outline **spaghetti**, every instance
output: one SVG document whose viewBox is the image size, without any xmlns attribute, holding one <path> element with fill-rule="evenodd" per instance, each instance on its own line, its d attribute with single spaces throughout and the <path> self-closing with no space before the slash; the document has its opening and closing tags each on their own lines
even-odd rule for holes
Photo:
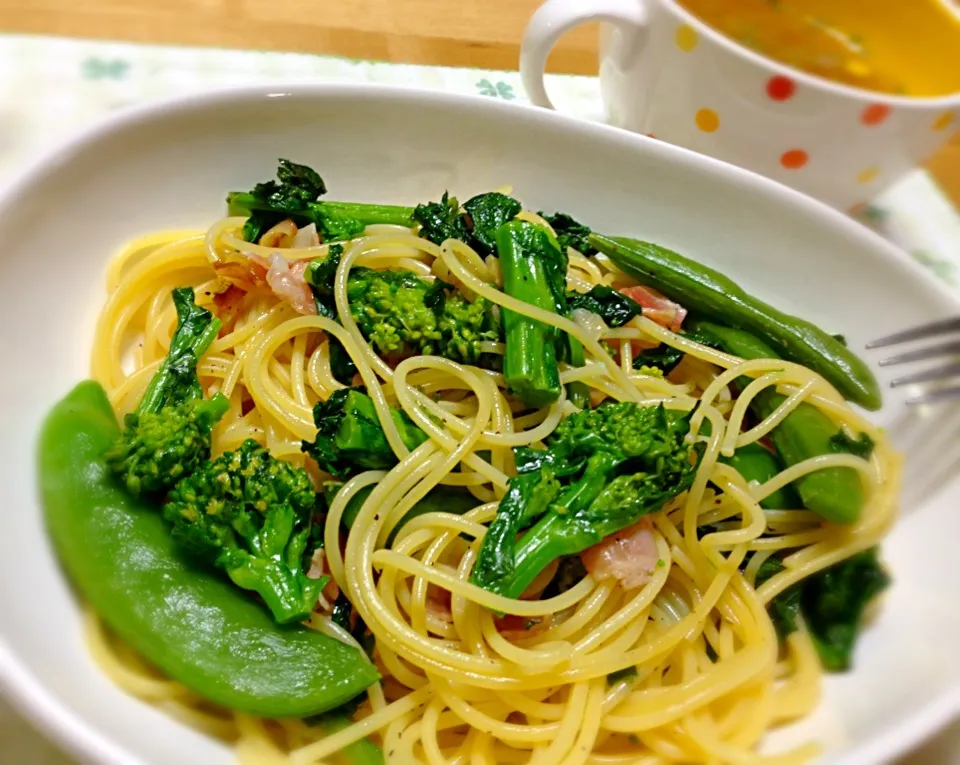
<svg viewBox="0 0 960 765">
<path fill-rule="evenodd" d="M 308 721 L 256 719 L 219 709 L 157 673 L 105 631 L 93 613 L 87 619 L 89 644 L 100 665 L 118 685 L 206 733 L 233 742 L 239 762 L 247 765 L 332 763 L 342 748 L 365 737 L 378 742 L 390 763 L 528 763 L 549 764 L 801 763 L 817 754 L 812 744 L 773 757 L 757 754 L 757 744 L 769 728 L 808 714 L 819 700 L 820 666 L 806 630 L 794 631 L 781 651 L 767 607 L 771 599 L 812 574 L 878 543 L 893 521 L 901 467 L 884 434 L 849 407 L 829 384 L 805 367 L 775 359 L 743 361 L 678 335 L 644 317 L 597 334 L 569 319 L 534 307 L 501 292 L 498 263 L 454 239 L 438 246 L 399 226 L 372 226 L 344 247 L 333 291 L 339 320 L 302 314 L 267 288 L 252 290 L 225 307 L 223 266 L 281 252 L 289 265 L 327 255 L 327 245 L 278 249 L 242 240 L 243 218 L 226 218 L 206 231 L 150 235 L 131 244 L 109 265 L 108 297 L 98 323 L 91 366 L 120 416 L 133 409 L 167 351 L 177 321 L 169 295 L 173 288 L 192 284 L 199 302 L 224 318 L 224 329 L 197 367 L 206 392 L 226 395 L 231 408 L 213 432 L 214 455 L 254 438 L 276 456 L 304 466 L 301 441 L 315 437 L 311 408 L 344 386 L 332 374 L 330 338 L 338 340 L 352 360 L 400 464 L 388 471 L 368 471 L 348 480 L 331 503 L 324 525 L 326 565 L 376 639 L 375 660 L 384 680 L 371 688 L 349 727 L 332 733 Z M 704 450 L 692 487 L 651 517 L 658 564 L 646 584 L 632 589 L 588 575 L 563 593 L 541 599 L 509 599 L 469 582 L 482 539 L 513 474 L 513 447 L 540 444 L 575 407 L 564 398 L 532 414 L 508 395 L 502 374 L 433 356 L 412 356 L 391 367 L 367 343 L 348 309 L 347 275 L 358 266 L 402 269 L 456 283 L 469 293 L 568 333 L 586 349 L 585 366 L 561 366 L 561 383 L 584 382 L 594 397 L 692 411 L 691 436 Z M 801 402 L 815 406 L 840 426 L 868 435 L 877 445 L 868 460 L 849 454 L 826 455 L 792 466 L 764 485 L 751 484 L 718 457 L 763 438 Z M 868 498 L 859 522 L 840 528 L 804 509 L 763 510 L 758 502 L 803 475 L 828 467 L 851 467 L 861 475 Z M 434 512 L 418 516 L 390 535 L 407 511 L 438 484 L 467 487 L 477 506 L 462 516 Z M 608 259 L 571 253 L 567 284 L 576 290 L 631 283 Z M 688 354 L 669 380 L 632 369 L 634 349 L 659 342 Z M 747 404 L 758 392 L 775 386 L 787 399 L 768 419 L 745 428 Z M 412 452 L 405 446 L 387 407 L 401 408 L 428 437 Z M 373 486 L 340 552 L 341 518 L 352 496 Z M 347 643 L 355 640 L 319 611 L 308 624 Z M 765 559 L 782 552 L 783 570 L 754 588 L 754 580 Z M 736 397 L 730 383 L 743 376 L 754 380 Z M 502 344 L 490 343 L 487 352 L 503 354 Z"/>
</svg>

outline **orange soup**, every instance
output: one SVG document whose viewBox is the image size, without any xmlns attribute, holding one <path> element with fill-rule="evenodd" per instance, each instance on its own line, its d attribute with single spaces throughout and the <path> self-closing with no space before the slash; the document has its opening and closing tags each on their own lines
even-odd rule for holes
<svg viewBox="0 0 960 765">
<path fill-rule="evenodd" d="M 942 95 L 960 91 L 960 20 L 943 4 L 952 0 L 873 0 L 868 3 L 855 0 L 676 0 L 680 4 L 710 26 L 743 46 L 790 66 L 826 79 L 869 90 L 908 96 Z"/>
</svg>

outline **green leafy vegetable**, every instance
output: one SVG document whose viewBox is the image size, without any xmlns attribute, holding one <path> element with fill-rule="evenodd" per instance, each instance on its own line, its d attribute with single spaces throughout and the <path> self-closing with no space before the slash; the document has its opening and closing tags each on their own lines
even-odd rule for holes
<svg viewBox="0 0 960 765">
<path fill-rule="evenodd" d="M 687 353 L 664 343 L 662 343 L 652 349 L 645 349 L 635 356 L 633 362 L 633 369 L 639 369 L 644 366 L 659 369 L 665 376 L 670 374 L 679 364 Z M 692 328 L 685 332 L 680 333 L 686 338 L 703 345 L 711 347 L 717 347 L 718 343 L 707 334 Z"/>
<path fill-rule="evenodd" d="M 611 673 L 607 675 L 607 682 L 611 686 L 623 681 L 632 682 L 637 678 L 638 672 L 635 666 L 631 666 Z"/>
<path fill-rule="evenodd" d="M 522 209 L 520 202 L 513 198 L 498 192 L 492 192 L 474 196 L 462 205 L 469 218 L 468 223 L 471 234 L 469 242 L 482 255 L 493 254 L 496 250 L 495 232 L 502 225 L 513 219 Z"/>
<path fill-rule="evenodd" d="M 773 598 L 768 606 L 768 610 L 778 635 L 782 641 L 790 634 L 798 629 L 802 583 L 798 583 L 788 588 Z M 758 587 L 770 578 L 784 570 L 782 562 L 776 557 L 769 557 L 761 565 L 757 571 L 755 583 Z"/>
<path fill-rule="evenodd" d="M 562 422 L 546 441 L 547 450 L 515 449 L 518 476 L 513 478 L 485 537 L 470 580 L 479 586 L 516 598 L 551 561 L 581 552 L 653 512 L 690 486 L 703 446 L 685 443 L 689 416 L 627 402 L 605 404 L 596 409 L 577 412 Z M 534 523 L 517 542 L 517 532 Z"/>
<path fill-rule="evenodd" d="M 865 433 L 860 433 L 856 438 L 852 437 L 844 430 L 841 430 L 830 438 L 830 446 L 834 451 L 842 453 L 849 453 L 864 459 L 869 459 L 873 452 L 875 444 L 871 438 Z"/>
<path fill-rule="evenodd" d="M 359 387 L 337 390 L 327 401 L 316 403 L 313 413 L 318 432 L 314 442 L 303 441 L 302 449 L 317 462 L 321 468 L 337 478 L 344 480 L 357 473 L 370 469 L 389 469 L 398 463 L 382 429 L 372 401 Z M 427 437 L 403 411 L 391 409 L 391 416 L 405 445 L 412 450 L 424 442 Z"/>
<path fill-rule="evenodd" d="M 430 202 L 418 205 L 415 209 L 413 215 L 414 220 L 421 225 L 420 236 L 429 240 L 438 245 L 449 239 L 457 239 L 463 241 L 469 241 L 469 232 L 457 199 L 445 192 L 439 202 Z"/>
<path fill-rule="evenodd" d="M 571 291 L 566 293 L 566 300 L 569 310 L 584 309 L 600 316 L 609 327 L 614 328 L 621 327 L 637 316 L 642 315 L 642 307 L 631 298 L 608 286 L 602 285 L 596 285 L 588 293 L 580 293 Z"/>
<path fill-rule="evenodd" d="M 164 518 L 173 525 L 172 534 L 176 540 L 199 557 L 224 571 L 237 586 L 258 593 L 281 625 L 305 620 L 313 610 L 327 578 L 309 579 L 303 571 L 303 560 L 311 535 L 312 518 L 316 500 L 312 483 L 306 471 L 273 457 L 254 440 L 246 440 L 235 452 L 228 452 L 198 468 L 174 487 L 163 510 Z"/>
<path fill-rule="evenodd" d="M 801 608 L 805 621 L 824 667 L 829 671 L 844 671 L 850 668 L 855 644 L 866 607 L 878 595 L 889 586 L 891 580 L 879 562 L 877 549 L 873 548 L 853 556 L 804 581 L 801 599 Z"/>
<path fill-rule="evenodd" d="M 592 233 L 591 229 L 564 213 L 559 212 L 553 215 L 548 215 L 541 211 L 539 215 L 545 219 L 551 226 L 556 234 L 559 243 L 564 252 L 569 246 L 584 255 L 589 256 L 596 254 L 598 250 L 589 243 L 587 237 Z"/>
<path fill-rule="evenodd" d="M 273 217 L 269 218 L 262 215 L 244 231 L 245 238 L 263 232 L 265 222 L 291 218 L 299 227 L 313 222 L 322 241 L 329 242 L 351 239 L 361 234 L 367 225 L 380 224 L 393 224 L 413 227 L 413 208 L 398 206 L 327 201 L 317 201 L 327 190 L 322 178 L 309 167 L 281 159 L 277 171 L 277 180 L 258 184 L 249 192 L 230 192 L 226 198 L 232 215 L 250 215 L 268 213 Z"/>
<path fill-rule="evenodd" d="M 313 292 L 318 315 L 340 322 L 333 295 L 335 278 L 344 247 L 340 244 L 331 244 L 327 256 L 311 261 L 304 273 L 305 280 Z M 329 356 L 332 376 L 343 385 L 351 386 L 357 371 L 356 366 L 337 337 L 329 336 Z"/>
<path fill-rule="evenodd" d="M 440 485 L 431 490 L 406 513 L 395 526 L 387 540 L 388 547 L 400 529 L 411 520 L 426 513 L 441 512 L 462 515 L 480 504 L 466 488 Z M 352 496 L 344 509 L 341 521 L 346 528 L 351 528 L 364 503 L 375 488 L 371 485 L 361 489 Z M 333 481 L 327 483 L 324 488 L 326 501 L 330 504 L 343 484 Z"/>
<path fill-rule="evenodd" d="M 521 204 L 513 198 L 498 192 L 489 192 L 472 197 L 464 203 L 462 211 L 456 198 L 445 192 L 440 201 L 418 205 L 414 212 L 414 218 L 421 225 L 420 236 L 438 244 L 450 239 L 457 239 L 470 246 L 482 255 L 494 254 L 496 248 L 495 233 L 500 226 L 514 218 L 521 209 Z"/>
<path fill-rule="evenodd" d="M 241 235 L 244 240 L 250 242 L 255 243 L 259 242 L 260 238 L 272 227 L 283 220 L 285 216 L 280 214 L 263 211 L 253 211 L 249 216 L 242 229 Z"/>
<path fill-rule="evenodd" d="M 783 639 L 798 628 L 801 615 L 810 634 L 824 668 L 830 672 L 844 671 L 850 668 L 856 641 L 867 605 L 890 585 L 890 578 L 879 562 L 877 548 L 871 548 L 836 564 L 786 589 L 771 600 L 768 609 L 779 636 Z M 757 586 L 784 569 L 782 561 L 772 556 L 763 562 L 756 575 Z"/>
<path fill-rule="evenodd" d="M 380 271 L 364 268 L 353 268 L 350 273 L 347 288 L 351 313 L 365 339 L 383 356 L 438 355 L 461 363 L 477 364 L 483 355 L 482 343 L 499 341 L 498 311 L 485 299 L 478 296 L 470 303 L 461 293 L 438 281 L 432 284 L 405 270 Z"/>
<path fill-rule="evenodd" d="M 197 362 L 218 334 L 221 324 L 209 311 L 196 305 L 192 288 L 175 289 L 172 295 L 178 318 L 178 325 L 172 338 L 168 355 L 148 385 L 136 409 L 125 417 L 123 433 L 105 456 L 108 465 L 132 495 L 163 492 L 201 465 L 210 456 L 210 439 L 213 427 L 230 407 L 228 401 L 221 393 L 205 400 L 196 372 Z"/>
</svg>

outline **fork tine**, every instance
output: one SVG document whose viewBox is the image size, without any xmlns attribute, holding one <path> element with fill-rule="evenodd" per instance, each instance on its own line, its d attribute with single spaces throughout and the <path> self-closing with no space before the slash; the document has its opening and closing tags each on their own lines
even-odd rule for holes
<svg viewBox="0 0 960 765">
<path fill-rule="evenodd" d="M 925 382 L 940 379 L 947 379 L 951 377 L 960 376 L 960 362 L 954 362 L 949 364 L 915 372 L 895 379 L 891 381 L 890 386 L 894 388 L 907 384 Z"/>
<path fill-rule="evenodd" d="M 955 353 L 960 353 L 960 339 L 946 343 L 927 347 L 906 352 L 884 359 L 879 362 L 879 366 L 886 366 L 908 362 L 925 360 L 939 356 Z"/>
<path fill-rule="evenodd" d="M 949 319 L 937 321 L 916 327 L 874 340 L 866 344 L 867 349 L 875 348 L 933 336 L 953 331 L 960 330 L 960 316 Z"/>
<path fill-rule="evenodd" d="M 907 399 L 906 404 L 911 405 L 931 404 L 954 399 L 960 398 L 960 387 L 953 387 L 932 391 Z"/>
</svg>

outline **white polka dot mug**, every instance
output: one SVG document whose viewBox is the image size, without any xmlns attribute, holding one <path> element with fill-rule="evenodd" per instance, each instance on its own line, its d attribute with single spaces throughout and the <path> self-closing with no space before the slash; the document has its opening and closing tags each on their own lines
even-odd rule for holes
<svg viewBox="0 0 960 765">
<path fill-rule="evenodd" d="M 525 32 L 519 64 L 523 82 L 532 104 L 553 108 L 544 86 L 545 64 L 550 51 L 560 37 L 575 26 L 588 21 L 605 21 L 601 28 L 600 83 L 609 123 L 706 154 L 774 178 L 845 211 L 863 204 L 932 154 L 960 125 L 960 93 L 939 97 L 915 98 L 868 91 L 825 80 L 778 63 L 741 46 L 706 25 L 671 0 L 548 0 L 533 16 Z M 960 31 L 955 50 L 945 51 L 944 65 L 960 51 Z"/>
</svg>

